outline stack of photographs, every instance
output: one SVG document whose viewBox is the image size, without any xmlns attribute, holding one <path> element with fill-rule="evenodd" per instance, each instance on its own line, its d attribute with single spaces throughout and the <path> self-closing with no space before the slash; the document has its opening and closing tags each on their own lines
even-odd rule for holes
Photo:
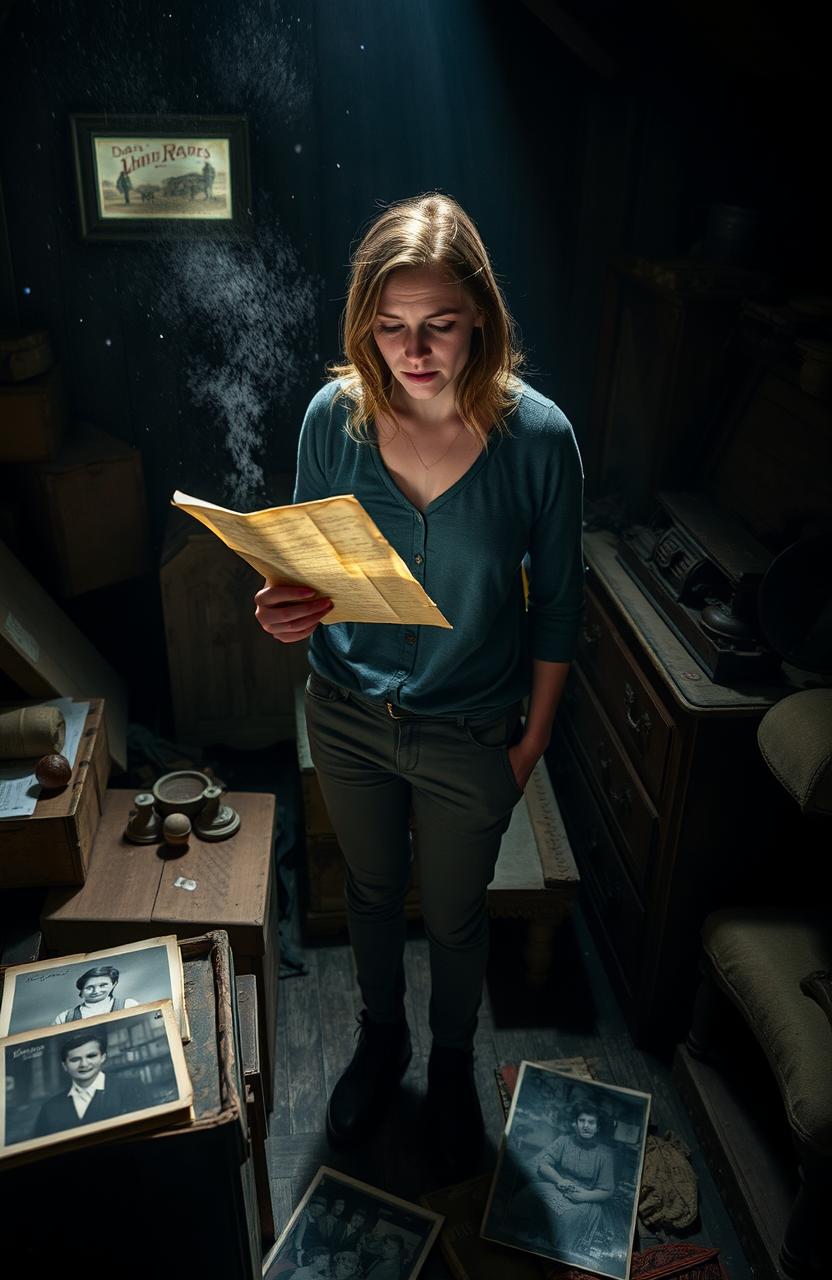
<svg viewBox="0 0 832 1280">
<path fill-rule="evenodd" d="M 11 1163 L 35 1159 L 53 1149 L 84 1145 L 137 1129 L 156 1128 L 191 1118 L 193 1094 L 181 1042 L 189 1040 L 182 961 L 176 938 L 171 935 L 92 953 L 62 957 L 8 968 L 4 971 L 0 1028 L 0 1161 Z"/>
</svg>

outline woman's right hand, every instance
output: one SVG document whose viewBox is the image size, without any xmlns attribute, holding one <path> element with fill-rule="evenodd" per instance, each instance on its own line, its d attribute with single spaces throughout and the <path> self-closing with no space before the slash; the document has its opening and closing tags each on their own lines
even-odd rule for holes
<svg viewBox="0 0 832 1280">
<path fill-rule="evenodd" d="M 276 639 L 284 643 L 294 643 L 307 638 L 325 615 L 334 607 L 331 598 L 318 596 L 314 589 L 308 587 L 273 584 L 268 583 L 255 594 L 255 615 L 262 628 Z"/>
</svg>

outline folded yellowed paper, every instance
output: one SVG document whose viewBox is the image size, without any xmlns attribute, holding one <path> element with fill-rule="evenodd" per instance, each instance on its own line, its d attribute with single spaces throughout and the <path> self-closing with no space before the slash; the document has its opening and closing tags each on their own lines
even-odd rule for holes
<svg viewBox="0 0 832 1280">
<path fill-rule="evenodd" d="M 322 620 L 327 624 L 347 621 L 452 627 L 354 496 L 347 495 L 242 514 L 176 491 L 171 502 L 201 522 L 270 582 L 291 585 L 305 585 L 332 599 L 334 607 Z"/>
</svg>

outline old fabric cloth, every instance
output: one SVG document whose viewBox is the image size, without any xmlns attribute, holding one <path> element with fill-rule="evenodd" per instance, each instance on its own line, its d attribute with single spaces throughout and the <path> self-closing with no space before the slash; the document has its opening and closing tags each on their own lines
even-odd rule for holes
<svg viewBox="0 0 832 1280">
<path fill-rule="evenodd" d="M 695 1244 L 679 1242 L 670 1242 L 633 1253 L 629 1275 L 630 1280 L 685 1280 L 731 1280 L 718 1256 L 718 1249 Z M 592 1272 L 556 1266 L 545 1271 L 545 1280 L 602 1280 Z"/>
<path fill-rule="evenodd" d="M 638 1212 L 641 1219 L 649 1227 L 663 1227 L 675 1231 L 688 1227 L 696 1220 L 698 1209 L 698 1184 L 695 1172 L 689 1162 L 690 1151 L 678 1136 L 669 1131 L 662 1137 L 649 1135 L 646 1141 L 644 1165 L 641 1183 Z"/>
</svg>

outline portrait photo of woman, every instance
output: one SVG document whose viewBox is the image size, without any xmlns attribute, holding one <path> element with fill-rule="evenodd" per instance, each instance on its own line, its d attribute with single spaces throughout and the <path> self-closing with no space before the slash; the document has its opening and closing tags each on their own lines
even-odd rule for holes
<svg viewBox="0 0 832 1280">
<path fill-rule="evenodd" d="M 482 1226 L 483 1237 L 620 1280 L 628 1275 L 636 1223 L 637 1195 L 649 1114 L 649 1095 L 526 1063 L 522 1064 Z"/>
</svg>

